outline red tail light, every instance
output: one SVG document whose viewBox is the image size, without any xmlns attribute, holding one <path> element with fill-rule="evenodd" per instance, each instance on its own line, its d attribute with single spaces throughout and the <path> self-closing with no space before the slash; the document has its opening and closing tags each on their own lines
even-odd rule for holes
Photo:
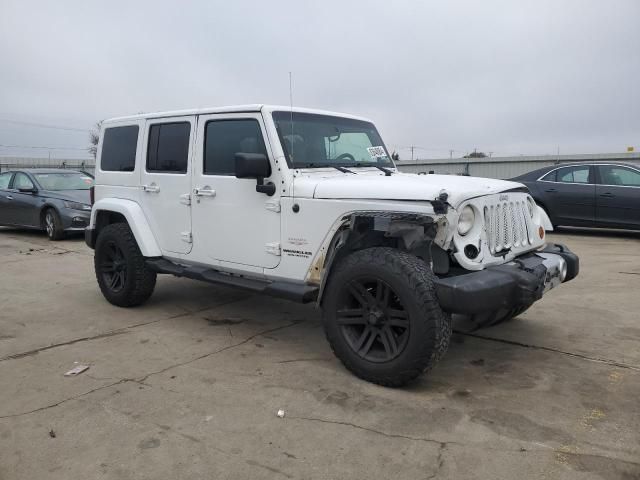
<svg viewBox="0 0 640 480">
<path fill-rule="evenodd" d="M 95 201 L 95 187 L 93 186 L 91 186 L 89 190 L 90 194 L 90 203 L 92 207 Z"/>
</svg>

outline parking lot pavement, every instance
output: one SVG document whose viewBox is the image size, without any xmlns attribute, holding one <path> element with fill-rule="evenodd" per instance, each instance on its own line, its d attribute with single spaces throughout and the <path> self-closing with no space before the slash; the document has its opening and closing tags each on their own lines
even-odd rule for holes
<svg viewBox="0 0 640 480">
<path fill-rule="evenodd" d="M 150 303 L 128 311 L 109 305 L 100 294 L 93 275 L 92 252 L 78 239 L 52 243 L 39 234 L 0 228 L 0 479 L 175 478 L 519 478 L 640 479 L 640 234 L 554 233 L 551 240 L 566 243 L 581 257 L 581 276 L 548 296 L 510 324 L 454 336 L 450 350 L 438 367 L 411 387 L 396 391 L 357 380 L 340 365 L 325 341 L 319 313 L 315 308 L 182 279 L 161 277 Z M 89 370 L 76 377 L 62 376 L 76 363 L 91 365 Z"/>
</svg>

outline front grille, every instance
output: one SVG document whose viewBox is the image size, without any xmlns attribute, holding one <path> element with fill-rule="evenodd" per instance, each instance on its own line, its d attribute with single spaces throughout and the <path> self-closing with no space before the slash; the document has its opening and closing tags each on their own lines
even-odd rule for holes
<svg viewBox="0 0 640 480">
<path fill-rule="evenodd" d="M 528 209 L 526 197 L 518 200 L 510 199 L 491 205 L 484 206 L 485 231 L 489 248 L 492 255 L 496 255 L 503 254 L 512 249 L 516 249 L 529 246 L 534 243 L 533 228 Z"/>
</svg>

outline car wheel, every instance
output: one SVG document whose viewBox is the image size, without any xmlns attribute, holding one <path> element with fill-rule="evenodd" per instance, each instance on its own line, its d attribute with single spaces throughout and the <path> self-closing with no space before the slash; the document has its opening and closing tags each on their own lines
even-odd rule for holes
<svg viewBox="0 0 640 480">
<path fill-rule="evenodd" d="M 152 294 L 156 283 L 156 273 L 150 270 L 146 265 L 145 260 L 129 227 L 126 223 L 118 223 L 105 226 L 99 233 L 96 243 L 94 259 L 96 277 L 100 288 L 104 296 L 110 303 L 122 307 L 129 307 L 139 305 L 145 302 Z"/>
<path fill-rule="evenodd" d="M 398 387 L 406 384 L 434 366 L 447 350 L 451 334 L 451 317 L 440 309 L 434 286 L 435 276 L 425 262 L 409 254 L 390 248 L 375 247 L 353 253 L 341 260 L 332 271 L 322 305 L 324 329 L 330 345 L 336 355 L 349 370 L 362 379 L 385 386 Z"/>
<path fill-rule="evenodd" d="M 64 231 L 62 227 L 62 222 L 56 210 L 52 208 L 46 210 L 43 221 L 45 230 L 49 239 L 53 241 L 61 240 L 64 236 Z"/>
</svg>

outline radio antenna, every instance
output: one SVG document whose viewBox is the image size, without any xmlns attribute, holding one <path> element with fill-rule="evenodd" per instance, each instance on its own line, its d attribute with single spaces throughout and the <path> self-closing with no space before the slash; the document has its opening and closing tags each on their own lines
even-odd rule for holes
<svg viewBox="0 0 640 480">
<path fill-rule="evenodd" d="M 295 204 L 295 176 L 296 178 L 293 150 L 294 152 L 294 134 L 293 111 L 293 98 L 292 77 L 292 73 L 293 72 L 289 71 L 289 82 L 290 116 L 290 126 L 291 130 L 290 147 L 290 153 L 289 151 L 291 167 L 293 171 L 292 178 L 292 190 L 291 194 L 293 203 Z"/>
</svg>

